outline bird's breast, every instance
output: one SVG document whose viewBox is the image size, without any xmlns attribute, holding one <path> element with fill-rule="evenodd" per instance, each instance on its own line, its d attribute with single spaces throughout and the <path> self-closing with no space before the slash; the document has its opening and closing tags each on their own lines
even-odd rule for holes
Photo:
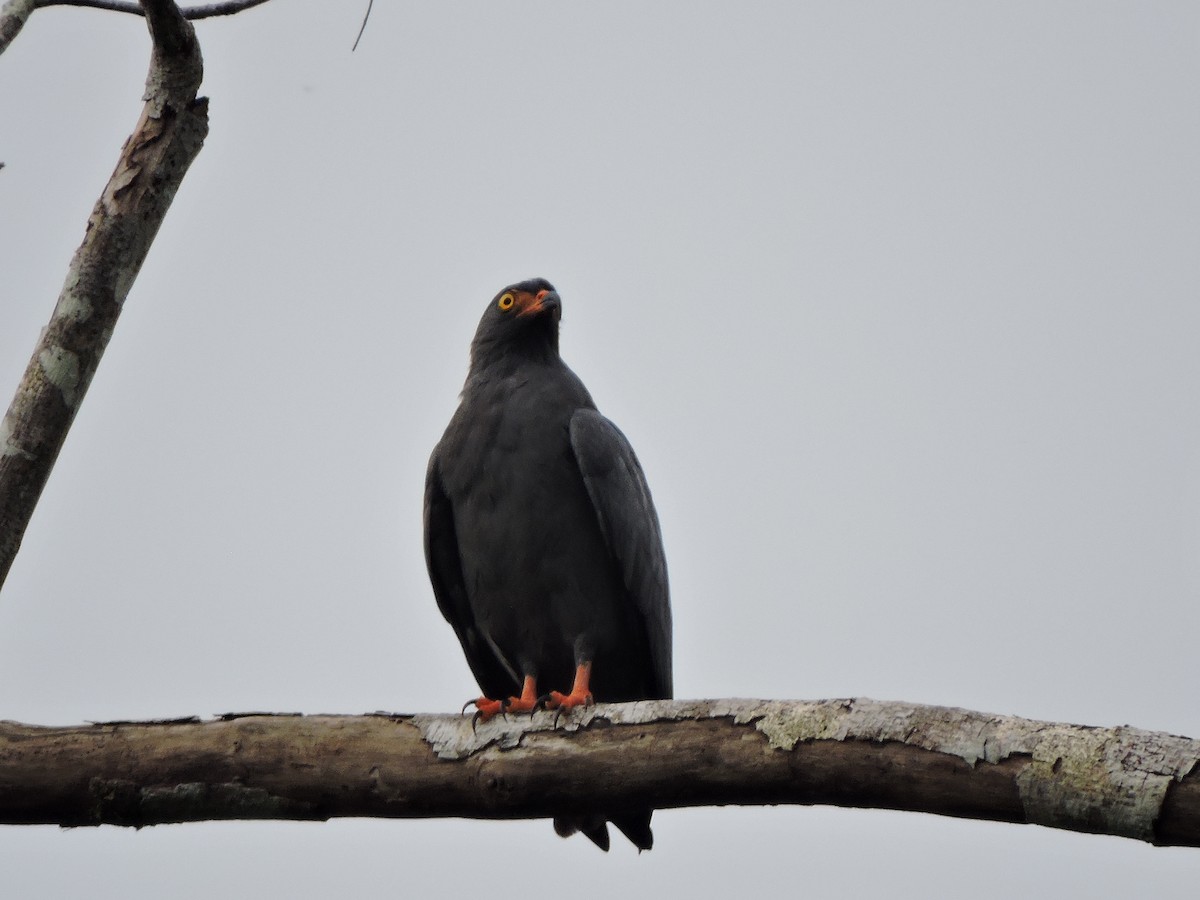
<svg viewBox="0 0 1200 900">
<path fill-rule="evenodd" d="M 570 443 L 569 424 L 574 407 L 558 401 L 533 380 L 515 380 L 503 390 L 493 390 L 474 397 L 467 397 L 447 432 L 447 444 L 443 446 L 443 478 L 454 509 L 459 542 L 467 550 L 490 559 L 494 566 L 552 552 L 563 536 L 556 533 L 556 524 L 587 502 L 590 516 L 594 518 Z"/>
</svg>

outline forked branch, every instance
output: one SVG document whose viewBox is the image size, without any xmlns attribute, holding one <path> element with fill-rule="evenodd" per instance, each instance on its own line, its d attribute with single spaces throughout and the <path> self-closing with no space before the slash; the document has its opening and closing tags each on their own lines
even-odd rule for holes
<svg viewBox="0 0 1200 900">
<path fill-rule="evenodd" d="M 143 16 L 147 14 L 141 4 L 124 0 L 7 0 L 0 8 L 0 53 L 2 53 L 20 31 L 35 10 L 56 6 L 84 7 Z M 231 15 L 268 2 L 268 0 L 223 0 L 225 1 L 184 8 L 180 11 L 185 19 L 192 20 Z"/>
</svg>

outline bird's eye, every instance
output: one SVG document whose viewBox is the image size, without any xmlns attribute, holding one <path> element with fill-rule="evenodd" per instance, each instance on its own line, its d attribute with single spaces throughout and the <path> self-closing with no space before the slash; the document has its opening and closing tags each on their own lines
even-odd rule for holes
<svg viewBox="0 0 1200 900">
<path fill-rule="evenodd" d="M 515 301 L 512 293 L 505 293 L 499 298 L 498 305 L 502 311 L 507 311 L 513 307 Z"/>
</svg>

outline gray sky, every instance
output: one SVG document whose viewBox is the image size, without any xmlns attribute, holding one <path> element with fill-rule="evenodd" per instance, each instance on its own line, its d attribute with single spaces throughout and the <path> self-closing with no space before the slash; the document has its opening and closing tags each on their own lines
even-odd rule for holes
<svg viewBox="0 0 1200 900">
<path fill-rule="evenodd" d="M 564 297 L 563 354 L 638 449 L 660 510 L 672 577 L 679 696 L 880 697 L 1099 725 L 1126 724 L 1200 737 L 1195 688 L 1200 585 L 1200 301 L 1200 7 L 1192 3 L 378 3 L 358 53 L 349 52 L 365 3 L 275 2 L 232 19 L 200 22 L 212 129 L 136 284 L 0 599 L 0 717 L 45 724 L 261 709 L 333 712 L 454 710 L 476 692 L 451 631 L 436 612 L 420 551 L 420 503 L 425 461 L 455 405 L 476 320 L 499 286 L 537 274 L 552 279 Z M 1049 830 L 884 812 L 787 808 L 658 812 L 652 854 L 557 839 L 547 822 L 358 822 L 189 825 L 142 830 L 0 829 L 5 895 L 128 897 L 355 896 L 488 883 L 491 897 L 612 891 L 636 898 L 681 889 L 756 893 L 797 883 L 807 895 L 1194 897 L 1200 853 Z M 149 41 L 140 20 L 85 9 L 38 11 L 0 66 L 0 392 L 16 386 L 95 200 L 138 114 Z"/>
</svg>

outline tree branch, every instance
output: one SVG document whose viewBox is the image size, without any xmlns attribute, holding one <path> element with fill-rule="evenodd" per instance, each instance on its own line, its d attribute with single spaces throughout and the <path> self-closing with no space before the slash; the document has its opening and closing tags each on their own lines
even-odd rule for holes
<svg viewBox="0 0 1200 900">
<path fill-rule="evenodd" d="M 122 0 L 8 0 L 0 9 L 0 54 L 4 50 L 24 25 L 34 10 L 55 6 L 82 7 L 144 16 L 145 12 L 139 3 Z M 198 20 L 212 17 L 232 15 L 268 2 L 268 0 L 225 0 L 219 2 L 181 9 L 183 17 L 189 20 Z"/>
<path fill-rule="evenodd" d="M 52 728 L 0 722 L 0 823 L 129 826 L 231 818 L 319 820 L 343 816 L 404 817 L 540 818 L 571 812 L 736 804 L 814 804 L 895 809 L 1046 826 L 1134 838 L 1162 845 L 1200 846 L 1200 741 L 1126 727 L 1088 728 L 945 708 L 859 699 L 806 702 L 736 700 L 602 705 L 556 720 L 552 713 L 494 719 L 473 729 L 470 719 L 457 716 L 318 716 L 226 715 L 215 721 L 123 722 Z"/>
<path fill-rule="evenodd" d="M 207 135 L 207 100 L 196 98 L 204 69 L 193 29 L 171 0 L 142 0 L 154 45 L 140 120 L 122 150 L 114 172 L 90 216 L 84 239 L 73 258 L 55 309 L 37 345 L 18 390 L 0 426 L 0 586 L 7 575 L 33 511 L 114 328 L 121 308 L 180 184 Z"/>
<path fill-rule="evenodd" d="M 0 55 L 4 51 L 21 30 L 34 10 L 39 9 L 39 0 L 7 0 L 0 8 Z"/>
<path fill-rule="evenodd" d="M 268 2 L 268 0 L 224 0 L 224 1 L 197 6 L 180 8 L 182 15 L 189 20 L 195 20 L 219 16 L 232 15 Z M 66 6 L 84 7 L 140 15 L 145 15 L 144 11 L 138 3 L 119 0 L 35 0 L 37 7 Z"/>
</svg>

